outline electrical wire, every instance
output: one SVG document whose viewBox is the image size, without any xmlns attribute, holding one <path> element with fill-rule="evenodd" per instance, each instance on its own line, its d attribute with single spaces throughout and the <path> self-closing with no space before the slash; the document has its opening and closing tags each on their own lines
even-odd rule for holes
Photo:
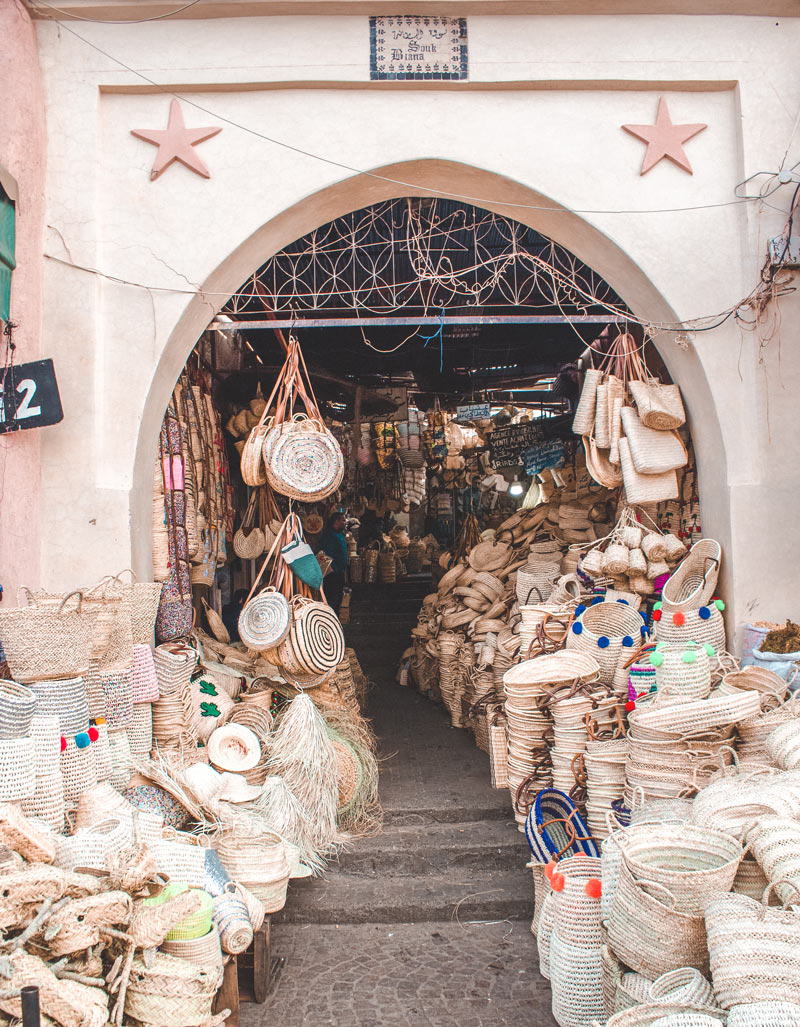
<svg viewBox="0 0 800 1027">
<path fill-rule="evenodd" d="M 447 198 L 462 200 L 485 208 L 495 206 L 552 213 L 592 215 L 628 215 L 689 212 L 722 208 L 750 202 L 753 197 L 742 197 L 716 203 L 667 208 L 603 210 L 545 206 L 515 202 L 504 199 L 489 199 L 457 193 L 418 183 L 412 183 L 355 167 L 344 162 L 329 158 L 276 138 L 233 120 L 150 78 L 78 33 L 67 24 L 59 21 L 59 26 L 105 57 L 160 91 L 164 95 L 170 96 L 183 102 L 207 115 L 257 138 L 287 150 L 350 173 L 409 189 L 415 196 L 419 191 Z"/>
<path fill-rule="evenodd" d="M 202 0 L 191 0 L 176 10 L 148 18 L 132 20 L 107 20 L 85 17 L 64 10 L 45 0 L 33 0 L 34 6 L 37 7 L 42 4 L 49 9 L 57 12 L 73 20 L 97 24 L 110 25 L 137 25 L 169 19 L 198 4 Z"/>
</svg>

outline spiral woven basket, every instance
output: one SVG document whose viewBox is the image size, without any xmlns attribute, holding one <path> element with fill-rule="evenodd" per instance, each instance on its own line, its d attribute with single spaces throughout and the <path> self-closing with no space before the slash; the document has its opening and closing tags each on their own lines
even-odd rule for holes
<svg viewBox="0 0 800 1027">
<path fill-rule="evenodd" d="M 95 614 L 86 610 L 81 593 L 73 593 L 53 604 L 42 603 L 29 593 L 30 606 L 0 612 L 0 633 L 6 658 L 14 680 L 23 684 L 50 679 L 67 679 L 84 674 L 88 668 L 92 649 L 92 636 Z"/>
<path fill-rule="evenodd" d="M 615 674 L 625 652 L 631 653 L 641 644 L 641 640 L 646 631 L 640 614 L 626 603 L 602 602 L 583 609 L 577 606 L 575 619 L 567 636 L 567 649 L 577 650 L 591 655 L 600 665 L 600 680 L 606 684 L 613 684 Z"/>
<path fill-rule="evenodd" d="M 341 623 L 331 608 L 324 603 L 306 600 L 294 603 L 292 623 L 286 640 L 278 649 L 278 659 L 291 673 L 310 676 L 324 674 L 335 669 L 345 655 L 345 642 Z"/>
<path fill-rule="evenodd" d="M 547 894 L 542 907 L 537 930 L 537 947 L 539 959 L 539 972 L 543 978 L 550 981 L 550 953 L 554 919 L 554 898 L 555 894 L 552 890 Z"/>
<path fill-rule="evenodd" d="M 88 731 L 90 714 L 83 677 L 75 677 L 67 679 L 55 679 L 33 682 L 30 687 L 37 697 L 36 711 L 41 715 L 54 715 L 59 718 L 60 732 L 64 737 L 74 737 L 77 733 Z"/>
<path fill-rule="evenodd" d="M 335 491 L 341 483 L 344 472 L 344 462 L 342 452 L 338 442 L 322 421 L 298 415 L 295 419 L 272 428 L 267 432 L 263 446 L 263 459 L 268 481 L 275 491 L 290 498 L 306 502 L 321 501 Z"/>
<path fill-rule="evenodd" d="M 0 680 L 0 741 L 28 735 L 36 708 L 37 698 L 35 693 L 25 686 L 13 681 L 5 680 Z"/>
<path fill-rule="evenodd" d="M 290 606 L 284 595 L 273 588 L 268 587 L 246 602 L 239 617 L 238 626 L 241 639 L 249 649 L 260 652 L 278 646 L 289 633 L 292 617 Z"/>
<path fill-rule="evenodd" d="M 200 1027 L 210 1021 L 213 1000 L 222 981 L 223 971 L 220 965 L 201 967 L 192 962 L 161 952 L 156 952 L 149 969 L 138 956 L 134 959 L 125 1000 L 125 1015 L 142 1023 L 164 1027 Z"/>
<path fill-rule="evenodd" d="M 663 974 L 652 983 L 649 990 L 650 1001 L 692 1005 L 699 1008 L 715 1006 L 714 993 L 711 984 L 695 967 L 681 967 Z"/>
<path fill-rule="evenodd" d="M 261 527 L 254 526 L 252 527 L 238 529 L 234 535 L 233 546 L 235 554 L 243 560 L 252 560 L 260 556 L 265 551 L 266 537 Z"/>
</svg>

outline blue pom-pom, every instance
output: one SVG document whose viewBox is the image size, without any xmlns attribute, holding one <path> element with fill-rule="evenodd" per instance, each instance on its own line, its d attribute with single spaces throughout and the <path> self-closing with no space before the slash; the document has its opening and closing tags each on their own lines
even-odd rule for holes
<svg viewBox="0 0 800 1027">
<path fill-rule="evenodd" d="M 592 605 L 595 605 L 604 601 L 604 598 L 601 596 L 597 596 L 592 599 Z"/>
<path fill-rule="evenodd" d="M 90 744 L 90 738 L 87 732 L 81 732 L 76 735 L 74 740 L 76 745 L 78 749 L 83 749 L 87 748 Z"/>
<path fill-rule="evenodd" d="M 583 625 L 579 622 L 575 622 L 572 626 L 572 630 L 574 634 L 579 635 L 583 632 Z"/>
<path fill-rule="evenodd" d="M 698 611 L 699 617 L 704 620 L 708 620 L 711 616 L 711 610 L 707 607 L 701 607 Z"/>
<path fill-rule="evenodd" d="M 579 616 L 586 611 L 587 607 L 583 604 L 579 604 L 575 609 L 575 616 Z"/>
<path fill-rule="evenodd" d="M 623 598 L 619 598 L 615 601 L 620 604 L 629 605 L 629 601 Z"/>
<path fill-rule="evenodd" d="M 646 626 L 643 625 L 640 630 L 641 635 L 644 639 L 645 636 L 646 638 L 647 632 L 648 634 Z"/>
<path fill-rule="evenodd" d="M 610 639 L 605 636 L 599 636 L 597 642 L 598 647 L 603 649 L 607 648 L 610 644 Z"/>
<path fill-rule="evenodd" d="M 633 647 L 634 641 L 632 637 L 627 635 L 622 638 L 622 646 L 628 648 Z"/>
<path fill-rule="evenodd" d="M 647 616 L 646 612 L 640 611 L 639 611 L 641 617 L 646 624 L 647 621 Z"/>
</svg>

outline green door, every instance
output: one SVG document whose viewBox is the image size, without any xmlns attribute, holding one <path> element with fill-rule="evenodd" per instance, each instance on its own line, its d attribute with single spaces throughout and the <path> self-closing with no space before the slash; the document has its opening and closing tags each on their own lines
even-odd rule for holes
<svg viewBox="0 0 800 1027">
<path fill-rule="evenodd" d="M 10 316 L 10 301 L 12 270 L 16 267 L 14 258 L 15 246 L 15 209 L 14 204 L 0 185 L 0 321 L 8 321 Z"/>
</svg>

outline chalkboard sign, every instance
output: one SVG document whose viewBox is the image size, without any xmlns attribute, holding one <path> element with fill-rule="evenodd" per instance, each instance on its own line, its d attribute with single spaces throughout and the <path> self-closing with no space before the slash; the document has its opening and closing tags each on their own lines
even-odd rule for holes
<svg viewBox="0 0 800 1027">
<path fill-rule="evenodd" d="M 564 442 L 559 439 L 541 441 L 523 452 L 522 459 L 526 475 L 530 477 L 541 472 L 547 468 L 556 466 L 564 455 Z"/>
<path fill-rule="evenodd" d="M 496 468 L 510 467 L 520 465 L 522 461 L 522 452 L 543 439 L 543 433 L 541 425 L 532 421 L 526 423 L 510 425 L 494 429 L 489 436 L 489 443 L 492 466 Z"/>
<path fill-rule="evenodd" d="M 64 418 L 52 359 L 47 359 L 34 362 L 9 366 L 0 384 L 0 434 L 59 423 Z"/>
</svg>

